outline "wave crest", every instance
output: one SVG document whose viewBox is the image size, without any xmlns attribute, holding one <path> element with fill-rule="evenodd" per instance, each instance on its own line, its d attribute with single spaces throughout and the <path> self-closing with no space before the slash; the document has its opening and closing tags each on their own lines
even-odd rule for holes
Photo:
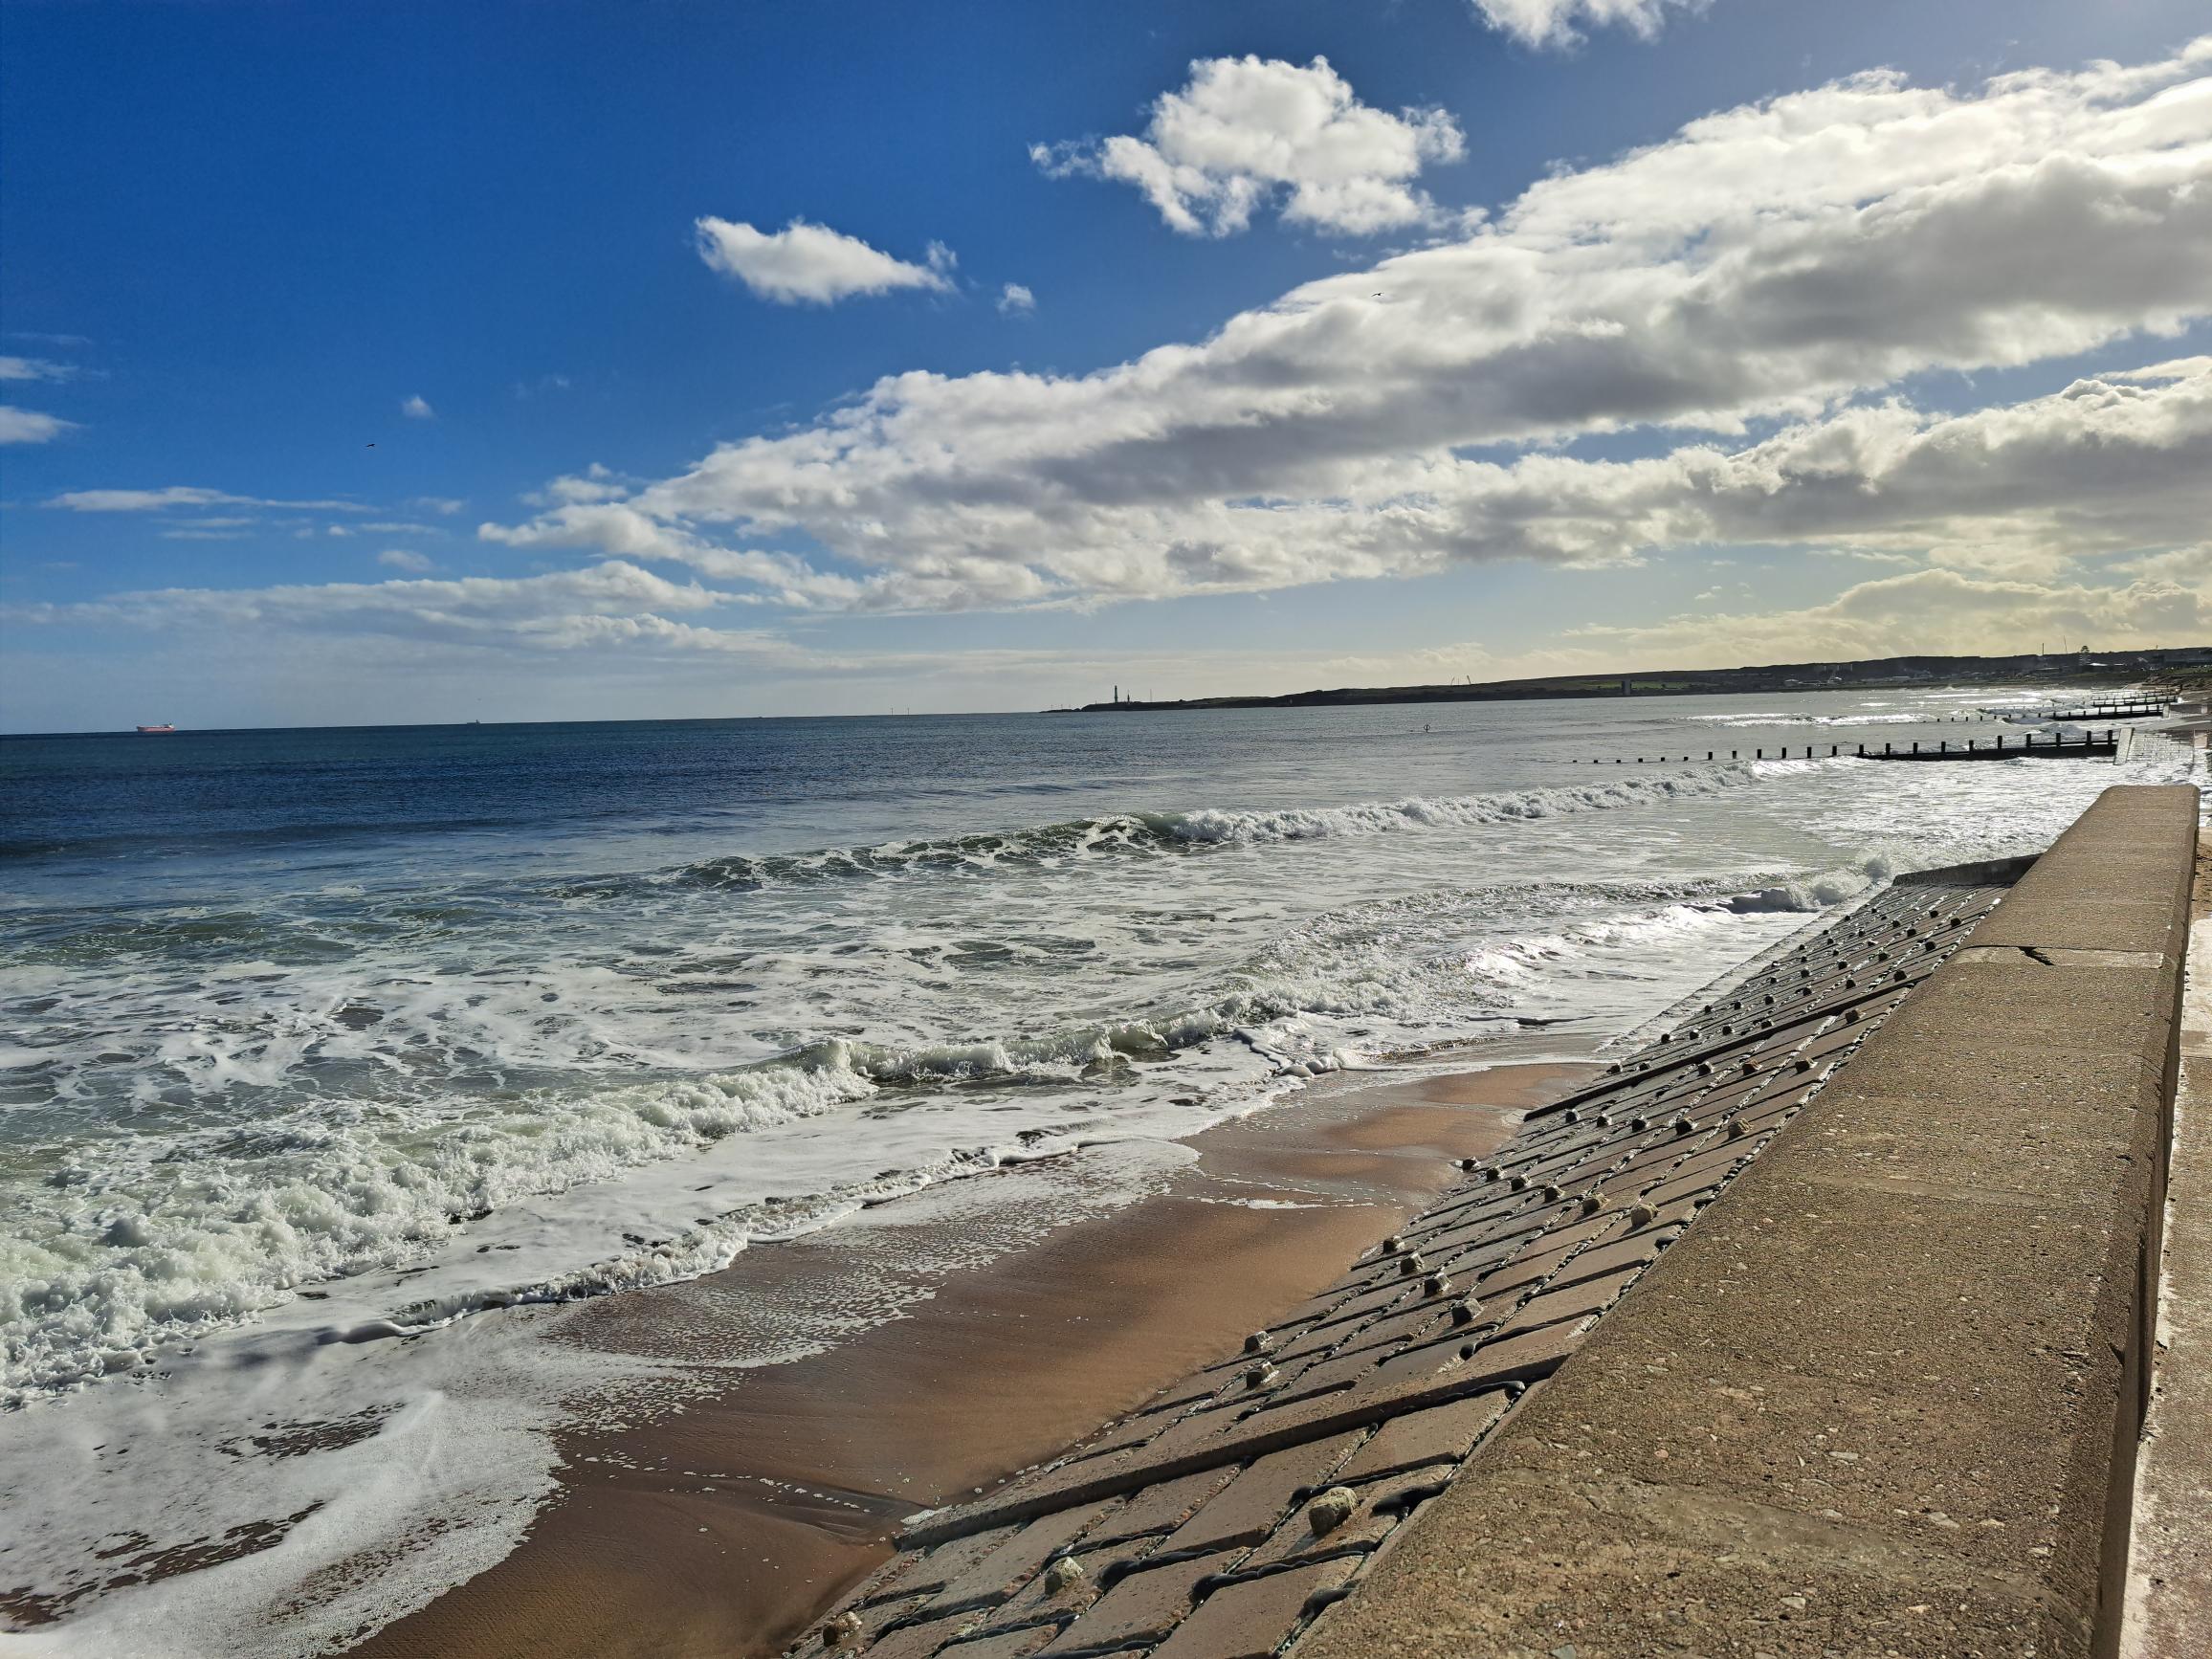
<svg viewBox="0 0 2212 1659">
<path fill-rule="evenodd" d="M 1051 863 L 1072 858 L 1156 855 L 1528 821 L 1705 796 L 1757 781 L 1750 763 L 1717 763 L 1662 776 L 1453 797 L 1414 797 L 1317 807 L 1263 809 L 1203 808 L 1128 813 L 1053 823 L 1011 831 L 785 854 L 733 855 L 678 867 L 656 879 L 739 891 L 839 879 L 885 877 L 1007 864 Z"/>
</svg>

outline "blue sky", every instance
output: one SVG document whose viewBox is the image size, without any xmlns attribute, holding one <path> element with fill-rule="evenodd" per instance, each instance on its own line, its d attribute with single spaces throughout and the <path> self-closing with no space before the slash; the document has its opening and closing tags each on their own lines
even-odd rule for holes
<svg viewBox="0 0 2212 1659">
<path fill-rule="evenodd" d="M 2212 144 L 2201 8 L 2183 4 L 1799 5 L 1778 0 L 1293 0 L 1036 5 L 7 5 L 0 68 L 0 725 L 8 729 L 1027 707 L 1101 696 L 1114 680 L 1166 694 L 1902 651 L 2201 641 L 2212 608 L 2205 544 Z"/>
</svg>

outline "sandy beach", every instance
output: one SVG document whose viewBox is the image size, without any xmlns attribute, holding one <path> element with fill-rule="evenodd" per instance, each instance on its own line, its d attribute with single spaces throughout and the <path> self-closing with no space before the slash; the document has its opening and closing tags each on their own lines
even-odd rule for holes
<svg viewBox="0 0 2212 1659">
<path fill-rule="evenodd" d="M 1588 1066 L 1543 1062 L 1315 1088 L 1281 1105 L 1189 1137 L 1186 1161 L 1150 1194 L 1109 1213 L 1053 1228 L 1033 1243 L 940 1274 L 930 1296 L 807 1358 L 732 1373 L 735 1381 L 664 1421 L 564 1441 L 562 1490 L 511 1558 L 359 1646 L 363 1656 L 750 1655 L 776 1652 L 843 1588 L 889 1554 L 884 1538 L 907 1514 L 978 1493 L 1050 1455 L 1295 1305 L 1449 1183 L 1454 1159 L 1485 1155 L 1509 1139 L 1522 1113 L 1588 1075 Z M 864 1254 L 898 1245 L 900 1200 L 855 1225 L 753 1250 L 713 1277 L 579 1307 L 554 1338 L 692 1363 L 710 1357 L 763 1307 L 832 1297 Z M 1018 1165 L 977 1180 L 1021 1184 L 1038 1172 Z"/>
</svg>

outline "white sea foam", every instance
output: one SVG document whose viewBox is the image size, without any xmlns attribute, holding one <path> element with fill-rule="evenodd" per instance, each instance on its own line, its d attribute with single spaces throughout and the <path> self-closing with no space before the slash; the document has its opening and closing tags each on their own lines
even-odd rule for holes
<svg viewBox="0 0 2212 1659">
<path fill-rule="evenodd" d="M 253 1129 L 254 1158 L 242 1161 L 235 1132 L 140 1140 L 62 1164 L 58 1181 L 27 1194 L 0 1249 L 0 1308 L 19 1310 L 5 1325 L 8 1395 L 76 1384 L 150 1360 L 158 1351 L 269 1308 L 300 1287 L 404 1265 L 447 1246 L 466 1219 L 699 1149 L 729 1135 L 786 1122 L 867 1097 L 874 1085 L 849 1070 L 785 1066 L 554 1096 L 524 1096 L 503 1111 L 476 1111 L 438 1126 L 386 1121 L 374 1113 L 323 1114 L 306 1106 Z M 690 1271 L 721 1265 L 710 1249 Z M 610 1272 L 606 1283 L 644 1282 Z"/>
<path fill-rule="evenodd" d="M 1707 795 L 1753 781 L 1744 766 L 1718 763 L 1682 773 L 1581 785 L 1518 790 L 1437 799 L 1417 797 L 1346 807 L 1266 812 L 1205 810 L 1146 816 L 1144 822 L 1162 834 L 1185 841 L 1250 845 L 1266 842 L 1388 833 L 1411 828 L 1466 827 L 1534 821 L 1581 812 L 1644 806 L 1673 799 Z"/>
<path fill-rule="evenodd" d="M 563 1310 L 527 1309 L 473 1321 L 417 1341 L 319 1342 L 294 1320 L 230 1334 L 128 1384 L 91 1391 L 5 1421 L 37 1431 L 0 1435 L 0 1491 L 9 1492 L 9 1587 L 20 1601 L 68 1617 L 0 1641 L 7 1651 L 72 1659 L 284 1659 L 333 1652 L 496 1563 L 520 1540 L 560 1474 L 557 1429 L 581 1418 L 605 1430 L 677 1415 L 731 1369 L 787 1362 L 856 1330 L 898 1316 L 951 1272 L 1033 1241 L 1073 1220 L 1108 1212 L 1153 1189 L 1192 1158 L 1187 1149 L 1154 1143 L 1106 1147 L 1023 1171 L 1019 1182 L 950 1184 L 860 1225 L 828 1308 L 810 1282 L 785 1307 L 763 1289 L 750 1334 L 677 1364 L 562 1339 Z"/>
<path fill-rule="evenodd" d="M 1869 725 L 1920 723 L 1932 718 L 1924 714 L 1909 712 L 1857 713 L 1847 715 L 1817 715 L 1782 712 L 1704 715 L 1691 717 L 1700 723 L 1717 725 L 1729 729 L 1761 727 L 1851 727 Z"/>
<path fill-rule="evenodd" d="M 419 1605 L 438 1589 L 491 1567 L 514 1547 L 555 1485 L 552 1432 L 562 1420 L 561 1400 L 595 1389 L 640 1408 L 653 1396 L 654 1369 L 557 1343 L 491 1342 L 266 1352 L 250 1360 L 180 1360 L 164 1379 L 77 1400 L 62 1433 L 0 1435 L 0 1489 L 10 1492 L 10 1585 L 68 1610 L 70 1618 L 4 1638 L 7 1652 L 83 1659 L 279 1659 L 331 1652 Z"/>
</svg>

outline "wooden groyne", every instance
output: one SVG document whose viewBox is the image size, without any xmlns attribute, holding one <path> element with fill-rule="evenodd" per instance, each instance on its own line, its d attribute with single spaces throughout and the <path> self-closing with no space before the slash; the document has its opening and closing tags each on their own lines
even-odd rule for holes
<svg viewBox="0 0 2212 1659">
<path fill-rule="evenodd" d="M 1914 740 L 1901 747 L 1888 740 L 1875 750 L 1866 742 L 1825 744 L 1825 759 L 1851 758 L 1883 761 L 1981 761 L 2022 759 L 2080 759 L 2117 756 L 2120 735 L 2112 728 L 2100 734 L 2087 731 L 2079 735 L 2028 733 L 2010 740 L 2002 735 L 1990 740 L 1936 741 Z M 1763 746 L 1754 748 L 1753 760 L 1816 760 L 1822 745 L 1807 744 L 1800 750 L 1790 745 L 1779 746 L 1774 757 L 1768 757 Z M 1592 759 L 1592 764 L 1698 763 L 1693 754 L 1676 757 Z M 1706 752 L 1703 762 L 1714 763 L 1722 758 L 1717 750 Z M 1740 761 L 1741 749 L 1731 749 L 1724 758 L 1729 761 Z"/>
<path fill-rule="evenodd" d="M 2163 718 L 2172 705 L 2169 700 L 2151 698 L 2128 698 L 2067 708 L 2055 707 L 2042 711 L 2024 711 L 1986 707 L 1982 713 L 2016 722 L 2025 720 L 2051 721 L 2078 721 L 2130 719 Z"/>
<path fill-rule="evenodd" d="M 1964 761 L 2027 758 L 2068 758 L 2117 757 L 2118 733 L 2109 728 L 2102 734 L 2085 731 L 2078 739 L 2056 733 L 2039 743 L 2036 733 L 2026 733 L 2009 745 L 2002 735 L 1990 741 L 1966 741 L 1963 749 L 1941 740 L 1933 750 L 1914 741 L 1908 750 L 1896 750 L 1885 742 L 1882 752 L 1865 758 L 1896 761 Z"/>
</svg>

